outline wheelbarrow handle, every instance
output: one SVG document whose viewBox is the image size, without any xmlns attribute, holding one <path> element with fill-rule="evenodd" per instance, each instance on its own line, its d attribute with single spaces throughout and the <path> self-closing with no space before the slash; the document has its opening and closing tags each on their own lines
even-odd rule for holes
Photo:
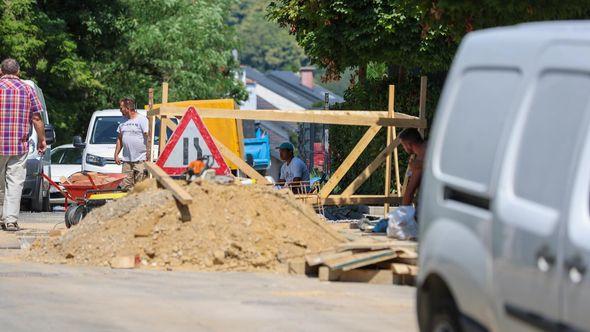
<svg viewBox="0 0 590 332">
<path fill-rule="evenodd" d="M 46 180 L 47 180 L 49 184 L 58 190 L 65 198 L 70 200 L 75 201 L 75 200 L 67 191 L 63 191 L 59 185 L 55 182 L 48 176 L 44 173 L 41 173 L 42 177 Z"/>
</svg>

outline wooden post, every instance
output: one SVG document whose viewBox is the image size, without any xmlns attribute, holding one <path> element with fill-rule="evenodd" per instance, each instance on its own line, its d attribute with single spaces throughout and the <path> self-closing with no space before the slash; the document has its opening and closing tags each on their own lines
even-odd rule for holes
<svg viewBox="0 0 590 332">
<path fill-rule="evenodd" d="M 392 155 L 390 154 L 386 156 L 385 177 L 385 189 L 384 196 L 389 197 L 391 193 L 391 161 Z M 396 193 L 399 195 L 401 188 L 399 173 L 399 167 L 398 152 L 396 147 L 393 152 L 394 166 L 396 189 Z M 390 84 L 389 88 L 388 109 L 388 116 L 394 119 L 395 115 L 394 107 L 395 99 L 395 86 Z M 396 127 L 387 127 L 387 145 L 391 144 L 396 137 Z M 384 215 L 386 216 L 389 211 L 389 203 L 384 203 Z"/>
<path fill-rule="evenodd" d="M 236 126 L 239 149 L 242 155 L 239 157 L 243 160 L 245 160 L 246 155 L 245 150 L 244 139 L 243 120 L 241 119 L 236 119 Z M 234 102 L 234 110 L 235 108 L 238 112 L 239 111 L 239 107 L 235 101 Z M 238 166 L 238 170 L 236 171 L 243 171 L 236 163 L 236 166 Z M 247 174 L 251 179 L 253 177 Z M 267 183 L 266 178 L 264 183 Z"/>
<path fill-rule="evenodd" d="M 155 116 L 151 115 L 148 115 L 148 126 L 147 153 L 147 158 L 146 158 L 148 162 L 153 162 L 153 152 L 155 128 Z M 148 94 L 148 114 L 153 110 L 154 98 L 154 89 L 149 87 Z"/>
<path fill-rule="evenodd" d="M 426 108 L 427 86 L 427 77 L 425 76 L 421 76 L 420 85 L 419 107 L 419 118 L 422 120 L 426 120 Z M 423 128 L 419 129 L 419 133 L 420 132 L 423 137 L 425 133 L 425 132 Z"/>
<path fill-rule="evenodd" d="M 165 122 L 166 116 L 161 114 L 160 119 L 160 134 L 159 149 L 160 153 L 164 150 L 166 143 L 167 135 L 166 130 L 167 132 L 166 120 Z M 169 83 L 165 82 L 162 85 L 162 102 L 161 100 L 162 105 L 167 104 L 168 102 L 168 84 Z"/>
</svg>

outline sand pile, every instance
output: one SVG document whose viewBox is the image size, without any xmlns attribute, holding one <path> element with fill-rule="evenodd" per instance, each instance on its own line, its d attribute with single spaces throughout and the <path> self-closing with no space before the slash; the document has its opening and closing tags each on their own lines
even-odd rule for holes
<svg viewBox="0 0 590 332">
<path fill-rule="evenodd" d="M 182 222 L 173 197 L 167 190 L 157 188 L 153 179 L 142 183 L 130 195 L 95 209 L 79 224 L 60 237 L 37 240 L 26 257 L 38 262 L 109 266 L 116 257 L 134 256 L 141 267 L 164 269 L 228 270 L 237 271 L 260 270 L 278 270 L 282 264 L 295 257 L 299 258 L 307 252 L 312 252 L 331 247 L 339 242 L 338 235 L 319 219 L 311 207 L 297 201 L 290 192 L 274 190 L 263 186 L 222 185 L 209 182 L 186 185 L 186 189 L 195 198 L 190 208 L 192 222 Z"/>
</svg>

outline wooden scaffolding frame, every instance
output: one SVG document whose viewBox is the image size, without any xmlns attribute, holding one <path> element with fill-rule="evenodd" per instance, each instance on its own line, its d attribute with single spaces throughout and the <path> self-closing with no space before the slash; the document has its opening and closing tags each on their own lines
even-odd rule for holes
<svg viewBox="0 0 590 332">
<path fill-rule="evenodd" d="M 318 195 L 296 195 L 303 199 L 319 197 L 320 203 L 324 205 L 352 205 L 356 204 L 375 205 L 383 205 L 387 214 L 390 205 L 399 205 L 405 189 L 405 183 L 400 182 L 400 175 L 397 148 L 400 142 L 396 135 L 397 128 L 417 128 L 422 133 L 427 126 L 426 115 L 426 104 L 427 78 L 423 76 L 420 83 L 419 118 L 395 111 L 395 86 L 389 85 L 388 111 L 345 110 L 253 110 L 197 108 L 198 114 L 203 118 L 234 119 L 238 121 L 238 137 L 243 137 L 241 120 L 248 120 L 309 123 L 343 125 L 368 126 L 367 131 L 321 189 Z M 160 129 L 159 146 L 161 152 L 166 144 L 166 129 L 174 130 L 177 126 L 170 118 L 181 118 L 188 108 L 168 105 L 168 83 L 163 83 L 162 102 L 158 108 L 154 108 L 153 89 L 149 91 L 148 117 L 150 126 L 149 143 L 147 147 L 151 148 L 154 137 L 156 119 L 160 118 Z M 333 195 L 332 192 L 376 136 L 383 126 L 387 131 L 387 145 L 366 168 L 338 195 Z M 223 157 L 235 164 L 242 173 L 260 183 L 269 184 L 265 178 L 230 149 L 216 139 L 214 139 Z M 383 195 L 355 195 L 355 193 L 384 162 L 385 164 L 385 182 Z M 391 186 L 392 165 L 393 167 L 395 184 L 392 191 Z M 152 154 L 149 150 L 148 155 L 152 162 Z M 239 140 L 243 150 L 243 140 Z"/>
</svg>

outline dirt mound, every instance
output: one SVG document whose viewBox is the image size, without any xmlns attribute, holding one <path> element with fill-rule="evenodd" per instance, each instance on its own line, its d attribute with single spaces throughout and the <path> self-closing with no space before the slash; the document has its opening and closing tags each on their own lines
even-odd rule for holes
<svg viewBox="0 0 590 332">
<path fill-rule="evenodd" d="M 84 220 L 61 237 L 43 239 L 34 243 L 27 257 L 38 262 L 109 266 L 115 257 L 128 256 L 136 257 L 142 267 L 163 269 L 178 268 L 205 270 L 231 270 L 236 271 L 259 270 L 276 270 L 289 259 L 302 256 L 305 252 L 318 251 L 330 247 L 339 242 L 339 236 L 320 220 L 311 207 L 297 201 L 290 192 L 275 190 L 262 186 L 221 185 L 209 182 L 185 186 L 195 200 L 189 208 L 193 219 L 189 222 L 182 222 L 175 202 L 170 192 L 157 188 L 153 179 L 142 183 L 129 195 L 92 211 Z"/>
</svg>

